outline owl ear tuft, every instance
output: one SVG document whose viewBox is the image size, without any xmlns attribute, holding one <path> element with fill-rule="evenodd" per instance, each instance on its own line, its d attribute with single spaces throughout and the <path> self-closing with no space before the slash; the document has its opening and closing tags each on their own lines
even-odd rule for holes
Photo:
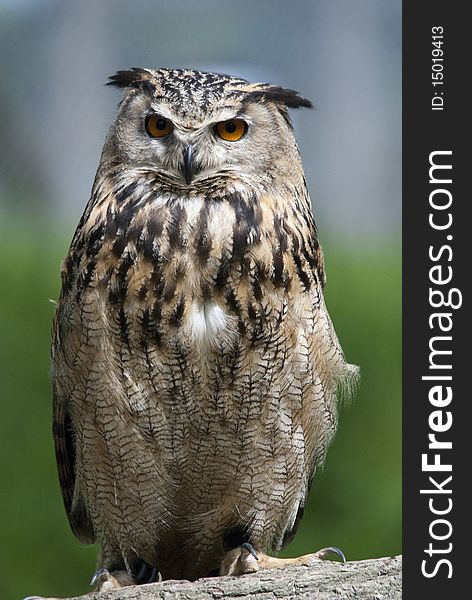
<svg viewBox="0 0 472 600">
<path fill-rule="evenodd" d="M 312 102 L 306 98 L 300 95 L 297 91 L 279 86 L 264 84 L 265 85 L 250 92 L 249 95 L 250 99 L 255 100 L 270 101 L 288 108 L 301 108 L 299 107 L 313 108 L 314 106 Z"/>
<path fill-rule="evenodd" d="M 121 70 L 109 78 L 109 80 L 106 85 L 113 86 L 120 88 L 126 88 L 130 87 L 139 88 L 147 88 L 152 85 L 150 81 L 151 73 L 145 69 L 135 67 L 128 70 Z"/>
</svg>

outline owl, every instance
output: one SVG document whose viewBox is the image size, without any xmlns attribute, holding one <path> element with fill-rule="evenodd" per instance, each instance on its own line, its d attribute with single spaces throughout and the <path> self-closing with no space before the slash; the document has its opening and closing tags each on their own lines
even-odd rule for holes
<svg viewBox="0 0 472 600">
<path fill-rule="evenodd" d="M 62 266 L 62 288 L 54 320 L 52 345 L 53 429 L 60 483 L 70 526 L 80 542 L 101 544 L 94 582 L 102 589 L 163 579 L 194 579 L 214 574 L 240 574 L 323 557 L 331 548 L 291 560 L 273 557 L 292 537 L 301 517 L 313 475 L 323 461 L 336 428 L 339 394 L 356 380 L 357 368 L 346 363 L 324 302 L 325 270 L 303 170 L 288 110 L 312 104 L 293 90 L 219 74 L 188 70 L 134 68 L 111 76 L 109 84 L 125 90 L 107 137 L 89 201 Z"/>
</svg>

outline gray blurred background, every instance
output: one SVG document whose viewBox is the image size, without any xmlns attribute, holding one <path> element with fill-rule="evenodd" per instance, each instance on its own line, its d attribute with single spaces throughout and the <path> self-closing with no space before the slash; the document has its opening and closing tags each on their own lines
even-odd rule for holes
<svg viewBox="0 0 472 600">
<path fill-rule="evenodd" d="M 225 72 L 256 81 L 268 81 L 296 89 L 315 103 L 317 111 L 294 114 L 296 129 L 320 228 L 341 230 L 354 244 L 367 235 L 383 236 L 397 230 L 400 222 L 401 8 L 400 0 L 299 0 L 295 2 L 276 0 L 186 0 L 127 0 L 73 1 L 35 0 L 0 0 L 1 121 L 2 125 L 0 200 L 3 212 L 21 197 L 35 214 L 76 222 L 87 199 L 103 140 L 120 94 L 102 85 L 117 69 L 135 66 L 152 67 L 186 67 Z"/>
<path fill-rule="evenodd" d="M 49 332 L 53 309 L 47 298 L 58 298 L 59 267 L 88 197 L 106 132 L 121 94 L 103 85 L 117 69 L 132 67 L 185 67 L 219 71 L 258 81 L 266 81 L 296 89 L 315 103 L 316 111 L 301 110 L 292 114 L 327 262 L 328 278 L 327 303 L 348 359 L 361 365 L 364 380 L 353 407 L 342 411 L 339 431 L 324 472 L 316 477 L 310 504 L 298 535 L 286 554 L 314 551 L 325 545 L 341 545 L 350 559 L 400 552 L 400 504 L 401 284 L 400 261 L 401 184 L 401 0 L 197 0 L 81 0 L 0 0 L 0 404 L 2 413 L 0 437 L 1 490 L 0 495 L 0 597 L 7 599 L 29 594 L 77 594 L 87 591 L 87 582 L 94 569 L 94 549 L 82 548 L 69 532 L 56 478 L 50 429 Z"/>
</svg>

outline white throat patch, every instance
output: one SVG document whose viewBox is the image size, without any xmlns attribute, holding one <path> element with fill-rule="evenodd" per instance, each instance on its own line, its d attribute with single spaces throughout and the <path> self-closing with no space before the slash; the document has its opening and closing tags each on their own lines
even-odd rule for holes
<svg viewBox="0 0 472 600">
<path fill-rule="evenodd" d="M 193 302 L 188 317 L 188 325 L 192 336 L 195 341 L 201 343 L 208 343 L 212 345 L 216 345 L 220 342 L 231 342 L 234 338 L 236 334 L 236 317 L 227 315 L 223 309 L 213 301 L 202 303 L 197 302 Z"/>
</svg>

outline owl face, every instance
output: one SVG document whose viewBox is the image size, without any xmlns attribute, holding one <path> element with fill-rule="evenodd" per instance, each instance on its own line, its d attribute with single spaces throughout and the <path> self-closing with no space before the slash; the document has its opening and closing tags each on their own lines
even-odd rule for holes
<svg viewBox="0 0 472 600">
<path fill-rule="evenodd" d="M 187 189 L 215 179 L 245 182 L 253 186 L 270 175 L 270 171 L 277 167 L 277 157 L 285 157 L 296 150 L 287 110 L 288 106 L 312 106 L 309 102 L 293 91 L 264 84 L 250 84 L 243 80 L 217 74 L 188 71 L 162 69 L 157 71 L 136 69 L 118 73 L 110 83 L 128 89 L 110 133 L 108 143 L 124 168 L 139 172 L 152 172 L 178 187 Z"/>
</svg>

